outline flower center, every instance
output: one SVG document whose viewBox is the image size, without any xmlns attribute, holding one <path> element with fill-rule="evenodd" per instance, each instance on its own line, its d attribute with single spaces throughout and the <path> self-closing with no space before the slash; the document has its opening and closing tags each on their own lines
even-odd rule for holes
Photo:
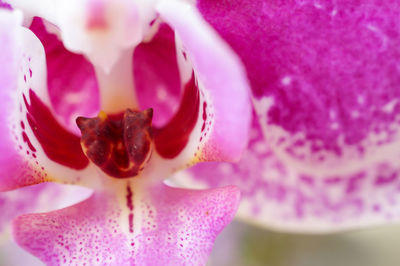
<svg viewBox="0 0 400 266">
<path fill-rule="evenodd" d="M 78 117 L 76 122 L 82 133 L 81 144 L 83 151 L 90 160 L 107 174 L 116 178 L 125 178 L 137 176 L 143 170 L 145 165 L 150 160 L 153 140 L 152 129 L 152 122 L 153 111 L 151 108 L 141 112 L 127 109 L 124 114 L 112 115 L 108 115 L 101 111 L 97 117 L 91 118 Z"/>
</svg>

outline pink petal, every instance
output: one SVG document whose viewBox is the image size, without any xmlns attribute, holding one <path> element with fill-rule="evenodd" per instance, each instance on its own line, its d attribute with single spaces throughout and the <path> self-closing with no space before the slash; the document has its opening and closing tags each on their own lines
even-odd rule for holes
<svg viewBox="0 0 400 266">
<path fill-rule="evenodd" d="M 77 133 L 79 133 L 75 120 L 78 116 L 90 117 L 97 114 L 99 110 L 99 98 L 98 85 L 93 66 L 81 55 L 72 53 L 66 50 L 62 43 L 55 34 L 48 33 L 43 22 L 40 18 L 34 18 L 30 28 L 40 40 L 44 47 L 46 55 L 47 71 L 47 81 L 50 99 L 52 107 L 60 122 L 71 131 Z"/>
<path fill-rule="evenodd" d="M 12 9 L 10 4 L 7 3 L 2 0 L 0 0 L 0 8 L 8 9 Z"/>
<path fill-rule="evenodd" d="M 236 164 L 228 163 L 203 163 L 192 168 L 185 173 L 176 177 L 177 182 L 186 186 L 196 184 L 200 187 L 213 187 L 234 184 L 240 188 L 242 196 L 241 205 L 238 212 L 238 217 L 263 226 L 280 230 L 300 232 L 325 232 L 390 223 L 400 221 L 400 170 L 388 164 L 369 165 L 358 172 L 341 175 L 335 175 L 328 173 L 321 175 L 306 175 L 281 160 L 264 139 L 258 123 L 254 118 L 249 147 L 240 161 Z M 191 183 L 187 181 L 192 178 Z"/>
<path fill-rule="evenodd" d="M 228 10 L 223 13 L 225 6 L 214 1 L 200 1 L 200 8 L 206 17 L 214 25 L 241 56 L 248 71 L 255 99 L 255 106 L 267 139 L 285 160 L 295 161 L 311 172 L 317 166 L 325 171 L 332 170 L 332 166 L 341 171 L 358 163 L 364 165 L 368 162 L 384 161 L 396 158 L 400 155 L 400 138 L 398 122 L 400 111 L 400 72 L 398 63 L 400 58 L 400 32 L 399 23 L 400 5 L 395 1 L 390 1 L 383 4 L 370 1 L 359 3 L 355 1 L 341 1 L 333 4 L 329 1 L 320 1 L 316 4 L 305 2 L 300 5 L 295 2 L 285 3 L 277 3 L 261 1 L 233 1 Z M 241 27 L 237 29 L 237 21 L 240 21 Z M 254 14 L 249 16 L 250 9 Z M 251 32 L 251 36 L 244 37 Z"/>
<path fill-rule="evenodd" d="M 176 51 L 174 33 L 166 24 L 162 24 L 159 30 L 151 41 L 141 43 L 135 50 L 133 59 L 134 79 L 136 92 L 142 109 L 154 108 L 153 124 L 157 126 L 161 126 L 166 124 L 176 110 L 179 105 L 179 95 L 181 86 L 179 76 L 179 71 L 177 63 Z"/>
<path fill-rule="evenodd" d="M 14 235 L 18 244 L 48 264 L 54 265 L 67 264 L 92 265 L 96 264 L 121 265 L 180 265 L 185 264 L 204 265 L 211 249 L 216 236 L 233 217 L 239 198 L 239 192 L 233 187 L 203 191 L 184 190 L 162 186 L 158 186 L 142 191 L 137 187 L 128 185 L 121 190 L 123 194 L 119 198 L 112 192 L 96 192 L 91 198 L 74 206 L 50 213 L 22 215 L 14 221 Z"/>
<path fill-rule="evenodd" d="M 8 119 L 11 117 L 13 109 L 17 108 L 12 98 L 12 91 L 17 87 L 17 60 L 18 52 L 17 48 L 18 36 L 18 30 L 19 26 L 18 21 L 17 14 L 6 11 L 0 10 L 0 45 L 2 49 L 0 56 L 0 64 L 2 66 L 0 73 L 0 99 L 1 103 L 0 106 L 1 110 L 0 133 L 1 138 L 0 149 L 2 152 L 0 158 L 0 188 L 4 190 L 12 188 L 22 183 L 34 183 L 36 179 L 24 174 L 25 164 L 23 158 L 19 154 L 11 131 Z"/>
<path fill-rule="evenodd" d="M 248 84 L 240 62 L 229 48 L 204 21 L 193 7 L 186 3 L 175 1 L 170 1 L 159 4 L 158 9 L 161 17 L 174 29 L 178 39 L 182 42 L 177 56 L 184 61 L 180 66 L 181 76 L 184 86 L 181 106 L 174 118 L 156 135 L 156 143 L 157 151 L 164 157 L 173 158 L 179 154 L 186 154 L 187 160 L 207 161 L 212 160 L 225 160 L 229 161 L 238 159 L 247 142 L 250 114 Z M 166 141 L 177 138 L 185 139 L 186 143 L 177 142 L 172 145 L 172 141 Z M 176 149 L 179 145 L 183 147 L 183 151 Z M 195 75 L 191 73 L 192 67 Z"/>
<path fill-rule="evenodd" d="M 16 265 L 16 266 L 20 265 L 39 266 L 43 266 L 43 262 L 40 261 L 40 260 L 21 248 L 11 239 L 8 239 L 0 243 L 0 261 L 1 265 Z"/>
<path fill-rule="evenodd" d="M 68 186 L 52 183 L 44 183 L 33 186 L 26 187 L 16 190 L 0 193 L 0 210 L 1 214 L 0 219 L 0 234 L 3 234 L 11 222 L 12 219 L 19 215 L 30 212 L 46 212 L 62 208 L 76 203 L 90 196 L 90 190 L 76 186 Z"/>
<path fill-rule="evenodd" d="M 78 137 L 67 131 L 56 119 L 51 111 L 46 83 L 46 68 L 43 48 L 38 39 L 27 29 L 23 28 L 17 24 L 5 21 L 2 25 L 1 33 L 3 37 L 1 39 L 4 57 L 1 70 L 2 74 L 0 105 L 2 109 L 1 136 L 1 148 L 3 152 L 0 157 L 0 190 L 8 190 L 23 186 L 54 180 L 71 183 L 79 181 L 81 177 L 93 172 L 88 167 L 88 161 L 81 149 Z M 16 62 L 15 68 L 11 65 Z"/>
<path fill-rule="evenodd" d="M 45 183 L 27 187 L 12 191 L 0 193 L 0 248 L 1 252 L 0 257 L 0 265 L 43 265 L 39 260 L 18 246 L 12 239 L 10 232 L 11 221 L 18 215 L 30 212 L 40 212 L 56 210 L 76 203 L 89 197 L 91 193 L 90 190 L 75 186 L 68 186 L 52 183 Z"/>
<path fill-rule="evenodd" d="M 400 132 L 399 128 L 400 106 L 400 30 L 399 25 L 400 5 L 395 1 L 378 2 L 372 1 L 317 1 L 270 2 L 258 0 L 254 1 L 215 1 L 201 0 L 198 6 L 205 17 L 242 58 L 251 82 L 255 107 L 265 139 L 256 148 L 270 154 L 268 158 L 262 159 L 263 164 L 252 163 L 258 174 L 248 174 L 250 162 L 243 164 L 240 172 L 248 185 L 243 185 L 244 190 L 253 184 L 276 181 L 277 198 L 282 197 L 282 206 L 291 206 L 288 211 L 288 217 L 306 217 L 286 222 L 281 214 L 283 207 L 278 209 L 276 220 L 273 214 L 278 201 L 269 204 L 271 213 L 258 220 L 262 223 L 271 224 L 277 227 L 307 228 L 311 230 L 320 230 L 376 223 L 398 219 L 395 210 L 398 186 L 397 180 L 400 169 Z M 259 185 L 264 192 L 257 195 L 269 194 L 272 185 Z M 312 227 L 315 223 L 322 227 Z"/>
</svg>

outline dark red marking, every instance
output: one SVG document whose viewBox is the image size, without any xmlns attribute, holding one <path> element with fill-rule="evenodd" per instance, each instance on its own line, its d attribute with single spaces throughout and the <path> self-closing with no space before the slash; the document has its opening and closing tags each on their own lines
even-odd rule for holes
<svg viewBox="0 0 400 266">
<path fill-rule="evenodd" d="M 148 109 L 143 112 L 139 112 L 127 110 L 122 117 L 122 114 L 118 115 L 103 117 L 89 118 L 79 117 L 76 122 L 82 133 L 81 144 L 87 157 L 107 174 L 113 177 L 120 178 L 125 178 L 138 175 L 146 161 L 151 151 L 152 137 L 152 133 L 151 122 L 153 113 L 152 109 Z"/>
<path fill-rule="evenodd" d="M 129 229 L 130 233 L 133 233 L 133 213 L 130 213 L 129 216 Z"/>
<path fill-rule="evenodd" d="M 132 234 L 133 232 L 133 198 L 133 194 L 131 189 L 129 185 L 127 187 L 127 195 L 126 197 L 127 205 L 130 211 L 130 213 L 128 217 L 129 221 L 129 230 Z"/>
<path fill-rule="evenodd" d="M 174 158 L 181 152 L 188 143 L 189 137 L 196 124 L 198 116 L 200 102 L 199 95 L 199 91 L 196 85 L 194 74 L 185 87 L 184 92 L 179 109 L 175 115 L 167 125 L 159 129 L 154 129 L 156 151 L 164 158 Z"/>
<path fill-rule="evenodd" d="M 36 152 L 36 148 L 34 147 L 29 139 L 29 138 L 26 133 L 27 132 L 22 132 L 23 141 L 27 143 L 28 146 L 31 151 Z"/>
<path fill-rule="evenodd" d="M 64 129 L 57 121 L 49 109 L 36 95 L 32 90 L 29 90 L 30 106 L 27 101 L 25 95 L 23 95 L 25 104 L 27 109 L 27 116 L 28 122 L 35 136 L 42 147 L 45 153 L 50 160 L 71 168 L 80 170 L 85 168 L 89 162 L 81 148 L 79 136 L 78 137 Z"/>
<path fill-rule="evenodd" d="M 150 26 L 154 26 L 153 25 L 155 22 L 157 18 L 155 18 L 151 20 L 149 24 Z"/>
<path fill-rule="evenodd" d="M 126 198 L 127 202 L 127 207 L 128 205 L 129 210 L 133 211 L 133 198 L 132 200 L 133 195 L 132 191 L 129 185 L 127 187 L 127 194 Z"/>
<path fill-rule="evenodd" d="M 203 125 L 202 126 L 201 131 L 202 133 L 205 129 L 207 117 L 207 113 L 206 111 L 207 107 L 207 103 L 205 101 L 203 104 L 203 116 L 202 114 L 203 121 Z"/>
<path fill-rule="evenodd" d="M 22 129 L 25 129 L 25 125 L 22 120 L 20 123 Z"/>
</svg>

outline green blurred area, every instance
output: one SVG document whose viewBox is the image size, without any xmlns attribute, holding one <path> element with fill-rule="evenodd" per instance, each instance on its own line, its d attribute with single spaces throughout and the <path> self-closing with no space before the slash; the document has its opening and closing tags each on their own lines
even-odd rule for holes
<svg viewBox="0 0 400 266">
<path fill-rule="evenodd" d="M 400 226 L 387 226 L 378 228 L 327 235 L 304 235 L 280 233 L 270 231 L 235 221 L 223 231 L 219 237 L 218 237 L 209 261 L 208 266 L 256 266 L 260 265 L 265 266 L 400 266 Z"/>
</svg>

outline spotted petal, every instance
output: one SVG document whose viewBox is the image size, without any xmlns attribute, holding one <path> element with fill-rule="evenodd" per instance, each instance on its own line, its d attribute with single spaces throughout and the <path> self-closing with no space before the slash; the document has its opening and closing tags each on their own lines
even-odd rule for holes
<svg viewBox="0 0 400 266">
<path fill-rule="evenodd" d="M 86 264 L 91 265 L 204 265 L 211 249 L 216 236 L 222 229 L 232 219 L 238 203 L 239 195 L 237 189 L 230 187 L 204 191 L 195 191 L 172 188 L 161 185 L 144 189 L 137 183 L 130 185 L 124 182 L 121 186 L 117 196 L 114 191 L 96 192 L 91 198 L 74 206 L 50 213 L 22 215 L 14 221 L 14 235 L 17 243 L 46 263 L 53 265 L 63 264 L 80 265 Z"/>
<path fill-rule="evenodd" d="M 161 19 L 167 22 L 175 32 L 177 43 L 177 55 L 181 78 L 184 88 L 181 99 L 181 105 L 176 114 L 169 123 L 156 132 L 155 137 L 156 151 L 164 158 L 181 160 L 189 164 L 200 161 L 233 161 L 238 159 L 247 142 L 250 117 L 250 107 L 248 85 L 241 63 L 234 53 L 226 44 L 202 18 L 194 7 L 182 1 L 167 1 L 157 6 Z"/>
<path fill-rule="evenodd" d="M 16 190 L 0 193 L 0 210 L 2 214 L 0 218 L 0 235 L 3 235 L 6 231 L 12 219 L 19 215 L 30 212 L 42 212 L 56 210 L 73 204 L 89 197 L 92 191 L 78 186 L 69 186 L 52 183 L 45 183 L 27 187 Z"/>
<path fill-rule="evenodd" d="M 269 1 L 216 1 L 200 0 L 198 6 L 205 17 L 241 57 L 245 65 L 251 82 L 253 99 L 260 127 L 254 127 L 253 141 L 241 164 L 233 166 L 221 165 L 220 172 L 223 177 L 207 180 L 207 184 L 237 183 L 244 192 L 244 203 L 240 213 L 253 218 L 258 223 L 282 229 L 320 231 L 375 224 L 400 220 L 398 204 L 400 161 L 400 132 L 399 128 L 400 108 L 400 74 L 399 67 L 400 51 L 399 4 L 395 1 L 380 3 L 373 1 L 293 1 L 289 2 Z"/>
<path fill-rule="evenodd" d="M 68 186 L 52 183 L 45 183 L 27 187 L 12 191 L 0 193 L 0 211 L 2 214 L 0 217 L 0 265 L 42 265 L 40 261 L 24 250 L 16 245 L 12 240 L 10 229 L 12 219 L 21 214 L 31 212 L 40 212 L 56 210 L 76 203 L 89 197 L 91 193 L 90 190 L 75 186 Z"/>
<path fill-rule="evenodd" d="M 1 88 L 1 106 L 2 110 L 1 133 L 1 147 L 3 152 L 0 157 L 1 165 L 1 175 L 0 190 L 7 190 L 22 186 L 53 180 L 70 183 L 79 181 L 82 176 L 89 173 L 88 162 L 81 149 L 79 141 L 79 137 L 68 131 L 63 127 L 53 114 L 47 88 L 45 52 L 40 42 L 32 32 L 20 26 L 17 20 L 19 15 L 21 21 L 20 13 L 16 11 L 8 11 L 2 10 L 1 19 L 5 21 L 1 26 L 2 58 L 4 66 L 10 65 L 10 67 L 2 67 Z"/>
</svg>

